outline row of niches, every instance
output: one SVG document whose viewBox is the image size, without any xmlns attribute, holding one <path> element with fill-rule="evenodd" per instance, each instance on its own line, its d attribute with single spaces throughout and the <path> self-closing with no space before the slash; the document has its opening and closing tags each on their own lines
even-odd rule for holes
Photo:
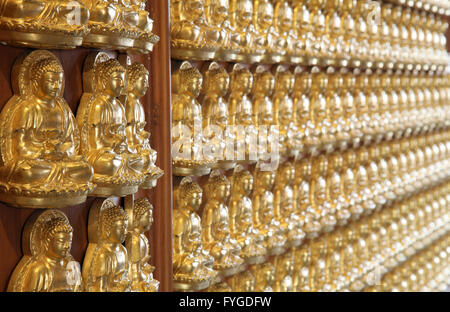
<svg viewBox="0 0 450 312">
<path fill-rule="evenodd" d="M 13 95 L 3 108 L 0 115 L 1 164 L 0 169 L 0 200 L 12 206 L 32 208 L 61 208 L 82 203 L 89 196 L 107 197 L 112 196 L 124 196 L 136 193 L 139 188 L 147 189 L 155 186 L 158 179 L 164 172 L 155 165 L 157 154 L 149 145 L 149 133 L 144 130 L 146 124 L 144 107 L 140 101 L 148 89 L 148 70 L 140 63 L 131 63 L 126 55 L 119 55 L 120 62 L 103 52 L 93 52 L 85 59 L 83 77 L 83 92 L 78 109 L 76 119 L 63 96 L 65 83 L 64 70 L 58 58 L 48 50 L 35 50 L 18 58 L 13 66 L 12 75 Z"/>
<path fill-rule="evenodd" d="M 136 199 L 131 194 L 125 201 L 125 209 L 115 203 L 115 199 L 97 199 L 90 209 L 88 223 L 88 244 L 81 269 L 79 264 L 70 253 L 72 241 L 73 230 L 66 215 L 59 210 L 54 209 L 40 210 L 35 211 L 28 219 L 23 230 L 22 243 L 23 256 L 11 275 L 7 290 L 11 292 L 122 292 L 126 291 L 141 292 L 158 292 L 159 282 L 153 278 L 154 267 L 149 264 L 149 243 L 145 233 L 150 229 L 153 222 L 153 207 L 146 198 Z"/>
<path fill-rule="evenodd" d="M 365 0 L 325 0 L 303 1 L 273 0 L 222 0 L 218 1 L 190 0 L 185 1 L 171 0 L 171 54 L 173 58 L 184 60 L 211 60 L 231 62 L 277 64 L 277 63 L 361 68 L 402 69 L 426 69 L 446 66 L 448 62 L 445 32 L 448 27 L 445 17 L 397 5 Z"/>
<path fill-rule="evenodd" d="M 393 2 L 391 3 L 407 6 L 411 8 L 415 8 L 431 12 L 442 15 L 450 16 L 450 3 L 446 0 L 417 0 L 413 1 L 409 0 L 385 0 L 388 2 Z"/>
<path fill-rule="evenodd" d="M 80 46 L 94 48 L 126 51 L 134 53 L 148 53 L 152 51 L 154 45 L 159 41 L 159 37 L 152 33 L 153 27 L 153 20 L 149 18 L 149 13 L 145 10 L 146 0 L 128 1 L 79 1 L 75 0 L 70 2 L 45 0 L 40 2 L 29 0 L 5 0 L 2 4 L 2 8 L 0 12 L 0 42 L 4 44 L 45 49 L 70 49 Z"/>
<path fill-rule="evenodd" d="M 407 264 L 414 255 L 442 237 L 447 237 L 442 246 L 448 248 L 448 233 L 450 229 L 450 141 L 449 130 L 388 142 L 384 142 L 348 151 L 284 162 L 275 171 L 263 171 L 258 166 L 245 169 L 240 165 L 226 174 L 218 170 L 213 171 L 208 179 L 197 182 L 191 177 L 184 177 L 174 192 L 173 244 L 174 290 L 243 291 L 385 291 L 398 288 L 391 277 L 405 268 L 422 269 L 415 284 L 411 281 L 403 290 L 430 290 L 436 273 L 449 274 L 445 264 L 431 268 L 418 265 L 412 267 Z M 447 254 L 434 254 L 435 257 L 447 258 Z M 438 285 L 440 290 L 447 277 Z"/>
<path fill-rule="evenodd" d="M 203 175 L 210 173 L 211 168 L 231 169 L 238 163 L 254 163 L 258 161 L 282 161 L 287 158 L 301 159 L 306 156 L 345 150 L 383 141 L 390 141 L 447 127 L 450 119 L 447 109 L 450 93 L 448 76 L 438 72 L 431 73 L 403 71 L 355 71 L 298 67 L 292 68 L 278 64 L 271 69 L 261 65 L 251 69 L 241 64 L 232 65 L 229 73 L 221 64 L 215 62 L 203 64 L 202 72 L 186 60 L 172 75 L 173 174 L 178 176 Z"/>
</svg>

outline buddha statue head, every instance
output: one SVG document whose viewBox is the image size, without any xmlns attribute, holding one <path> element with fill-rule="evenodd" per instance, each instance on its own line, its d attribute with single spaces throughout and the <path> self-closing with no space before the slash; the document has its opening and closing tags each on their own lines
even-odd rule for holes
<svg viewBox="0 0 450 312">
<path fill-rule="evenodd" d="M 272 28 L 274 17 L 274 8 L 272 3 L 268 0 L 254 0 L 254 8 L 253 23 L 258 31 L 261 33 L 266 33 L 271 26 Z"/>
<path fill-rule="evenodd" d="M 176 202 L 179 209 L 187 209 L 193 212 L 198 212 L 199 209 L 202 202 L 203 195 L 203 191 L 201 187 L 189 177 L 185 177 L 181 182 L 175 193 Z"/>
<path fill-rule="evenodd" d="M 54 218 L 48 221 L 43 229 L 42 236 L 42 246 L 46 256 L 52 259 L 64 259 L 70 255 L 71 246 L 72 242 L 73 230 L 66 217 L 60 217 Z"/>
<path fill-rule="evenodd" d="M 136 229 L 138 232 L 143 233 L 149 231 L 153 222 L 153 205 L 149 201 L 146 197 L 135 200 L 133 206 L 132 213 L 129 213 L 130 220 L 131 222 L 130 227 Z"/>
<path fill-rule="evenodd" d="M 247 99 L 247 101 L 243 101 L 241 97 L 247 96 L 251 91 L 253 87 L 253 76 L 249 69 L 237 63 L 233 68 L 231 75 L 230 92 L 231 92 L 230 99 L 230 107 L 229 109 L 230 123 L 234 125 L 242 125 L 247 126 L 252 125 L 253 109 L 251 101 Z M 237 95 L 235 99 L 233 99 L 233 95 Z"/>
<path fill-rule="evenodd" d="M 342 153 L 335 152 L 337 153 L 332 153 L 328 158 L 328 175 L 330 175 L 336 172 L 340 173 L 343 167 L 343 158 L 341 154 Z"/>
<path fill-rule="evenodd" d="M 204 87 L 205 98 L 202 105 L 203 119 L 204 126 L 213 125 L 220 126 L 224 131 L 228 123 L 228 108 L 226 103 L 222 100 L 218 100 L 217 98 L 223 98 L 228 93 L 229 85 L 229 76 L 225 69 L 215 62 L 212 62 L 205 74 Z"/>
<path fill-rule="evenodd" d="M 126 213 L 120 206 L 114 205 L 110 205 L 101 211 L 100 218 L 101 236 L 102 242 L 108 242 L 116 244 L 122 244 L 125 240 L 126 235 L 128 226 L 128 217 Z"/>
<path fill-rule="evenodd" d="M 206 0 L 205 5 L 205 14 L 208 24 L 213 25 L 220 26 L 228 19 L 229 13 L 229 0 Z"/>
<path fill-rule="evenodd" d="M 273 109 L 273 103 L 268 99 L 261 102 L 255 101 L 255 99 L 253 105 L 254 121 L 256 125 L 260 125 L 271 126 L 273 123 L 274 114 Z M 256 79 L 253 94 L 259 97 L 270 97 L 273 92 L 275 84 L 275 80 L 273 75 L 268 71 L 263 71 L 256 74 Z"/>
<path fill-rule="evenodd" d="M 253 5 L 252 0 L 230 0 L 230 4 L 231 24 L 234 27 L 239 31 L 244 31 L 250 26 L 252 22 L 253 12 Z"/>
<path fill-rule="evenodd" d="M 292 29 L 294 16 L 293 15 L 293 10 L 288 1 L 282 0 L 277 0 L 276 2 L 275 0 L 274 20 L 273 24 L 278 33 L 282 35 L 288 32 Z"/>
<path fill-rule="evenodd" d="M 134 63 L 126 68 L 126 73 L 127 81 L 126 86 L 127 84 L 127 90 L 128 94 L 134 94 L 138 98 L 143 97 L 146 93 L 148 89 L 149 85 L 149 73 L 143 64 L 139 63 Z"/>
<path fill-rule="evenodd" d="M 63 69 L 61 65 L 57 59 L 53 58 L 43 58 L 33 64 L 30 70 L 30 90 L 33 95 L 38 99 L 43 102 L 51 102 L 58 97 L 62 96 L 62 94 L 64 83 L 64 76 Z"/>
<path fill-rule="evenodd" d="M 218 201 L 219 203 L 226 204 L 230 195 L 231 185 L 229 181 L 225 175 L 221 174 L 219 170 L 215 170 L 211 172 L 208 182 L 205 187 L 206 192 L 209 199 Z"/>
</svg>

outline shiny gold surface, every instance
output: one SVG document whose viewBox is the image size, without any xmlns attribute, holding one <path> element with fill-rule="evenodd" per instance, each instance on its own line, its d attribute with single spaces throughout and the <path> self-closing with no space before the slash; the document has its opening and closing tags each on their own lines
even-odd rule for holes
<svg viewBox="0 0 450 312">
<path fill-rule="evenodd" d="M 83 290 L 79 263 L 75 261 L 70 253 L 72 242 L 73 230 L 66 216 L 61 212 L 57 210 L 46 210 L 44 211 L 35 211 L 29 218 L 24 228 L 22 239 L 22 247 L 24 254 L 11 276 L 8 287 L 8 291 L 13 292 L 74 292 Z"/>
<path fill-rule="evenodd" d="M 1 129 L 0 134 L 2 165 L 0 169 L 0 200 L 17 207 L 40 208 L 60 208 L 85 202 L 87 193 L 92 190 L 92 169 L 84 156 L 80 155 L 80 135 L 76 121 L 68 105 L 62 96 L 65 83 L 63 68 L 54 54 L 45 50 L 36 50 L 16 60 L 12 75 L 15 93 L 3 109 L 0 116 Z"/>
</svg>

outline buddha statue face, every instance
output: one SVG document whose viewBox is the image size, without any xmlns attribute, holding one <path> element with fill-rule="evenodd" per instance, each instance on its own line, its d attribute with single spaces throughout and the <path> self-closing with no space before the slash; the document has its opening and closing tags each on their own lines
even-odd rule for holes
<svg viewBox="0 0 450 312">
<path fill-rule="evenodd" d="M 284 33 L 290 31 L 293 25 L 293 11 L 291 7 L 289 5 L 287 1 L 283 1 L 277 13 L 279 13 L 275 16 L 277 23 L 277 27 L 280 32 L 280 33 Z"/>
<path fill-rule="evenodd" d="M 203 194 L 202 190 L 198 184 L 194 182 L 190 181 L 180 185 L 178 190 L 179 194 L 178 198 L 180 207 L 185 207 L 194 211 L 198 211 L 202 202 L 202 198 Z"/>
<path fill-rule="evenodd" d="M 263 202 L 261 214 L 262 220 L 265 222 L 269 222 L 273 219 L 274 215 L 273 213 L 274 209 L 274 205 L 273 198 L 272 196 L 265 196 L 264 198 L 263 196 L 262 202 Z"/>
<path fill-rule="evenodd" d="M 271 27 L 273 23 L 274 14 L 274 10 L 273 6 L 269 1 L 265 0 L 260 0 L 258 5 L 256 15 L 257 13 L 257 18 L 256 23 L 260 29 L 261 31 L 265 31 Z"/>
<path fill-rule="evenodd" d="M 266 285 L 269 286 L 273 285 L 273 284 L 275 280 L 275 270 L 272 265 L 265 265 L 262 270 L 262 274 L 264 278 Z"/>
<path fill-rule="evenodd" d="M 227 0 L 216 0 L 214 1 L 209 1 L 209 3 L 207 3 L 209 6 L 207 10 L 208 14 L 207 15 L 211 24 L 219 26 L 222 25 L 223 22 L 227 20 L 228 16 L 229 6 L 229 1 Z"/>
<path fill-rule="evenodd" d="M 184 1 L 183 2 L 183 10 L 187 17 L 193 21 L 198 20 L 202 18 L 204 14 L 204 9 L 205 5 L 204 0 L 186 0 Z"/>
<path fill-rule="evenodd" d="M 309 195 L 310 191 L 309 184 L 303 183 L 299 186 L 297 196 L 298 196 L 298 200 L 299 204 L 304 206 L 309 204 L 310 202 Z"/>
<path fill-rule="evenodd" d="M 299 178 L 304 180 L 308 180 L 311 177 L 312 169 L 311 161 L 308 159 L 304 159 L 302 160 L 301 160 L 297 168 L 298 168 L 298 172 L 300 176 Z"/>
<path fill-rule="evenodd" d="M 355 185 L 354 178 L 353 174 L 346 174 L 344 177 L 343 184 L 343 188 L 346 195 L 351 194 L 355 189 Z"/>
<path fill-rule="evenodd" d="M 369 153 L 367 149 L 363 147 L 359 149 L 356 154 L 357 154 L 357 162 L 359 165 L 363 165 L 367 164 L 369 157 Z"/>
<path fill-rule="evenodd" d="M 63 83 L 64 76 L 63 75 L 63 71 L 59 64 L 55 61 L 50 60 L 46 62 L 48 64 L 38 65 L 37 72 L 33 73 L 32 82 L 32 86 L 33 94 L 39 99 L 46 101 L 52 101 L 61 94 Z"/>
<path fill-rule="evenodd" d="M 189 95 L 193 97 L 197 98 L 200 94 L 203 81 L 203 77 L 202 76 L 198 70 L 193 68 L 193 69 L 188 71 L 181 75 L 181 84 L 185 92 Z"/>
<path fill-rule="evenodd" d="M 323 176 L 326 174 L 328 167 L 328 163 L 327 159 L 324 155 L 320 155 L 319 158 L 316 159 L 315 168 L 315 173 L 319 175 L 319 176 Z"/>
<path fill-rule="evenodd" d="M 253 9 L 253 5 L 251 0 L 235 0 L 236 2 L 235 15 L 235 19 L 236 25 L 239 29 L 243 30 L 247 28 L 251 23 L 252 21 Z"/>
<path fill-rule="evenodd" d="M 253 86 L 253 76 L 252 74 L 248 69 L 244 68 L 235 73 L 231 91 L 238 90 L 246 94 L 250 93 L 251 90 Z"/>
<path fill-rule="evenodd" d="M 123 70 L 114 70 L 111 74 L 106 77 L 104 77 L 104 81 L 103 85 L 104 89 L 104 93 L 112 97 L 118 97 L 123 94 L 122 93 L 124 89 L 125 83 L 124 84 L 125 78 L 125 71 Z"/>
<path fill-rule="evenodd" d="M 269 190 L 270 191 L 273 187 L 275 180 L 275 173 L 272 171 L 261 171 L 260 176 L 261 185 L 265 190 Z"/>
<path fill-rule="evenodd" d="M 278 91 L 285 93 L 289 96 L 291 94 L 294 86 L 295 81 L 294 76 L 288 71 L 284 71 L 286 72 L 279 73 L 276 78 L 276 83 Z"/>
<path fill-rule="evenodd" d="M 73 231 L 72 228 L 64 218 L 56 218 L 48 221 L 48 225 L 44 231 L 44 243 L 47 256 L 53 259 L 64 259 L 70 255 L 72 240 Z"/>
<path fill-rule="evenodd" d="M 129 73 L 127 70 L 128 82 L 128 92 L 131 93 L 135 94 L 138 98 L 143 97 L 146 93 L 148 89 L 149 85 L 149 76 L 148 71 L 142 66 L 144 65 L 140 64 L 136 63 L 138 67 L 140 67 L 140 69 L 139 70 L 135 70 L 135 72 Z"/>
<path fill-rule="evenodd" d="M 126 235 L 128 226 L 128 217 L 125 211 L 121 207 L 117 206 L 111 206 L 102 211 L 100 221 L 102 226 L 102 230 L 103 236 L 105 240 L 111 243 L 118 244 L 122 244 L 125 240 Z"/>
<path fill-rule="evenodd" d="M 151 226 L 153 223 L 153 207 L 150 203 L 146 198 L 135 200 L 133 213 L 134 215 L 134 221 L 135 225 L 139 228 L 141 232 L 145 232 L 150 230 Z"/>
</svg>

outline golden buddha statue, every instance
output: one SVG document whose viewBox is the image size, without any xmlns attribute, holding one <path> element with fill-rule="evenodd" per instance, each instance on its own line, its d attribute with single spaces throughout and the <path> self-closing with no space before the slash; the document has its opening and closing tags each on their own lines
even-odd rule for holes
<svg viewBox="0 0 450 312">
<path fill-rule="evenodd" d="M 253 193 L 253 197 L 252 201 L 253 205 L 253 223 L 255 227 L 264 238 L 264 242 L 263 244 L 267 251 L 267 255 L 278 255 L 283 253 L 285 249 L 284 246 L 286 242 L 286 238 L 283 234 L 283 229 L 281 228 L 279 220 L 275 219 L 274 212 L 274 195 L 272 191 L 274 185 L 276 172 L 272 171 L 262 171 L 259 163 L 257 163 L 254 175 L 256 183 Z"/>
<path fill-rule="evenodd" d="M 274 13 L 274 8 L 272 2 L 268 0 L 253 0 L 253 25 L 255 32 L 254 42 L 256 50 L 254 51 L 255 57 L 261 61 L 265 57 L 269 63 L 271 60 L 271 53 L 278 55 L 277 48 L 283 48 L 276 45 L 280 43 L 282 44 L 285 42 L 277 39 L 278 35 L 275 31 L 275 28 L 273 27 Z"/>
<path fill-rule="evenodd" d="M 339 95 L 342 102 L 343 117 L 344 121 L 343 131 L 348 134 L 349 138 L 348 147 L 356 148 L 360 146 L 362 134 L 361 124 L 359 122 L 356 114 L 355 99 L 353 96 L 352 91 L 356 82 L 356 78 L 351 72 L 347 71 L 343 71 L 343 79 L 342 88 L 340 88 L 340 93 Z"/>
<path fill-rule="evenodd" d="M 383 140 L 389 141 L 394 138 L 395 128 L 395 120 L 393 123 L 392 121 L 394 117 L 391 111 L 397 111 L 398 99 L 398 95 L 393 89 L 393 81 L 392 76 L 390 71 L 386 73 L 380 74 L 380 84 L 377 93 L 377 97 L 379 100 L 379 124 L 380 128 L 383 132 Z M 391 110 L 391 105 L 396 106 Z"/>
<path fill-rule="evenodd" d="M 253 119 L 254 125 L 259 127 L 259 135 L 260 141 L 264 129 L 268 130 L 267 138 L 267 144 L 258 144 L 258 159 L 262 162 L 267 162 L 269 157 L 273 163 L 279 160 L 279 138 L 280 136 L 278 127 L 274 126 L 274 108 L 272 100 L 272 96 L 275 88 L 275 77 L 261 65 L 257 67 L 254 75 L 255 79 L 255 84 L 253 90 Z M 264 166 L 267 164 L 261 164 Z"/>
<path fill-rule="evenodd" d="M 381 142 L 384 138 L 385 130 L 383 126 L 383 122 L 380 115 L 380 107 L 383 97 L 386 98 L 383 92 L 379 92 L 381 89 L 380 72 L 373 73 L 369 70 L 365 73 L 369 75 L 368 82 L 369 82 L 366 88 L 366 92 L 368 93 L 367 99 L 368 103 L 368 111 L 370 118 L 370 126 L 373 134 L 372 139 L 374 144 Z"/>
<path fill-rule="evenodd" d="M 343 53 L 345 57 L 343 61 L 340 65 L 347 66 L 350 60 L 353 59 L 354 65 L 359 65 L 355 62 L 357 55 L 357 40 L 356 25 L 354 15 L 355 8 L 358 0 L 343 0 L 342 11 L 342 25 L 341 32 L 343 35 L 343 40 L 344 44 L 343 49 Z"/>
<path fill-rule="evenodd" d="M 327 180 L 328 162 L 326 156 L 321 155 L 313 160 L 312 174 L 311 185 L 311 198 L 312 208 L 314 212 L 314 216 L 319 223 L 321 227 L 321 231 L 325 232 L 329 232 L 333 230 L 336 223 L 334 207 L 328 200 L 327 192 L 328 192 Z"/>
<path fill-rule="evenodd" d="M 231 287 L 231 291 L 236 292 L 254 292 L 255 286 L 255 278 L 251 272 L 249 271 L 244 271 L 229 278 L 229 283 Z"/>
<path fill-rule="evenodd" d="M 323 291 L 323 289 L 326 284 L 326 269 L 327 247 L 327 240 L 323 237 L 319 237 L 311 240 L 311 262 L 309 270 L 309 287 L 311 292 Z"/>
<path fill-rule="evenodd" d="M 143 64 L 135 63 L 127 67 L 126 71 L 127 83 L 127 96 L 125 104 L 125 111 L 127 123 L 126 132 L 128 145 L 132 151 L 143 156 L 144 162 L 143 170 L 146 175 L 144 182 L 139 186 L 142 188 L 150 188 L 156 186 L 156 180 L 161 177 L 164 173 L 161 169 L 155 166 L 157 152 L 151 148 L 149 143 L 150 133 L 145 130 L 146 121 L 144 108 L 140 100 L 145 94 L 148 88 L 148 83 L 149 73 Z"/>
<path fill-rule="evenodd" d="M 235 34 L 235 41 L 238 45 L 239 51 L 236 55 L 235 60 L 237 62 L 247 63 L 251 64 L 260 62 L 264 53 L 264 39 L 259 31 L 255 28 L 258 23 L 258 27 L 262 26 L 255 19 L 255 13 L 252 0 L 230 0 L 230 24 Z"/>
<path fill-rule="evenodd" d="M 229 221 L 230 217 L 228 207 L 228 201 L 230 194 L 230 190 L 231 186 L 229 180 L 222 174 L 218 170 L 214 170 L 211 174 L 205 188 L 208 198 L 201 217 L 202 221 L 202 234 L 201 234 L 203 246 L 214 258 L 214 270 L 218 271 L 224 277 L 230 276 L 235 274 L 242 268 L 243 260 L 240 256 L 241 248 L 237 241 L 230 237 Z"/>
<path fill-rule="evenodd" d="M 229 88 L 229 76 L 225 69 L 215 62 L 212 61 L 204 75 L 205 79 L 204 84 L 204 95 L 202 101 L 203 136 L 206 141 L 203 153 L 214 159 L 215 163 L 213 166 L 226 170 L 232 169 L 235 165 L 234 159 L 235 159 L 234 151 L 227 151 L 227 140 L 234 142 L 234 133 L 227 129 L 228 123 L 228 104 L 225 99 Z"/>
<path fill-rule="evenodd" d="M 1 4 L 0 21 L 0 41 L 9 45 L 40 48 L 47 49 L 65 49 L 74 48 L 82 44 L 83 38 L 88 32 L 87 24 L 90 14 L 83 1 L 66 1 L 62 2 L 54 1 L 46 1 L 40 2 L 29 0 L 25 1 L 9 0 L 2 0 Z M 77 16 L 73 13 L 77 11 Z"/>
<path fill-rule="evenodd" d="M 326 182 L 328 189 L 327 196 L 327 200 L 332 206 L 331 211 L 334 211 L 334 217 L 338 225 L 342 226 L 347 224 L 349 217 L 350 219 L 351 214 L 344 195 L 342 189 L 343 181 L 342 183 L 343 165 L 343 158 L 339 151 L 328 155 L 328 164 L 327 182 Z"/>
<path fill-rule="evenodd" d="M 330 124 L 328 116 L 327 103 L 326 98 L 324 94 L 328 83 L 328 78 L 326 74 L 322 72 L 317 68 L 313 68 L 312 73 L 313 73 L 311 91 L 311 116 L 313 124 L 313 128 L 310 135 L 311 135 L 313 140 L 318 141 L 319 151 L 322 150 L 329 152 L 333 151 L 334 136 L 329 132 Z"/>
<path fill-rule="evenodd" d="M 373 145 L 368 148 L 369 159 L 366 163 L 366 168 L 368 179 L 368 187 L 372 193 L 372 199 L 376 206 L 375 208 L 378 212 L 389 200 L 393 200 L 395 198 L 388 198 L 389 192 L 381 178 L 380 171 L 378 165 L 380 158 L 380 149 L 378 145 Z"/>
<path fill-rule="evenodd" d="M 327 105 L 330 123 L 330 128 L 329 132 L 334 138 L 334 145 L 333 143 L 334 150 L 338 149 L 342 151 L 346 150 L 351 142 L 351 138 L 346 128 L 348 125 L 344 116 L 342 99 L 339 93 L 343 86 L 343 76 L 330 67 L 327 71 L 329 81 L 327 91 L 326 93 Z"/>
<path fill-rule="evenodd" d="M 290 71 L 284 66 L 281 65 L 276 68 L 275 83 L 275 90 L 272 99 L 274 116 L 273 114 L 273 124 L 279 126 L 280 142 L 279 152 L 282 158 L 286 158 L 295 156 L 297 143 L 295 141 L 295 134 L 297 133 L 297 129 L 295 123 L 292 119 L 294 108 L 293 100 L 291 96 L 293 89 L 294 81 L 294 77 Z"/>
<path fill-rule="evenodd" d="M 278 167 L 278 171 L 276 177 L 275 185 L 273 190 L 275 203 L 274 206 L 274 216 L 279 222 L 286 240 L 286 247 L 295 247 L 301 244 L 305 235 L 302 230 L 303 226 L 302 220 L 295 209 L 295 202 L 293 186 L 295 178 L 295 167 L 291 162 L 287 161 Z"/>
<path fill-rule="evenodd" d="M 29 217 L 25 225 L 22 238 L 23 244 L 22 246 L 24 254 L 20 261 L 15 268 L 10 278 L 7 291 L 12 292 L 74 292 L 82 290 L 82 283 L 79 263 L 75 261 L 70 252 L 72 242 L 73 230 L 66 215 L 58 210 L 46 210 L 44 211 L 37 211 Z"/>
<path fill-rule="evenodd" d="M 126 292 L 131 290 L 131 281 L 128 273 L 129 265 L 127 250 L 123 244 L 126 237 L 128 226 L 128 216 L 126 212 L 114 202 L 112 198 L 106 199 L 97 199 L 94 203 L 89 212 L 88 237 L 89 242 L 83 263 L 82 274 L 84 286 L 84 291 L 93 292 Z"/>
<path fill-rule="evenodd" d="M 345 278 L 343 274 L 343 269 L 341 255 L 341 251 L 343 244 L 342 230 L 340 229 L 333 232 L 327 233 L 327 247 L 328 247 L 326 263 L 326 283 L 324 287 L 324 291 L 341 291 L 346 285 L 347 287 Z"/>
<path fill-rule="evenodd" d="M 364 211 L 363 204 L 357 191 L 356 179 L 354 171 L 355 169 L 356 155 L 354 151 L 350 149 L 345 152 L 343 156 L 344 158 L 344 168 L 346 168 L 343 174 L 343 193 L 346 200 L 346 204 L 350 211 L 351 215 L 351 220 L 355 220 L 359 218 Z"/>
<path fill-rule="evenodd" d="M 363 146 L 359 148 L 356 152 L 356 175 L 355 175 L 357 191 L 358 192 L 359 200 L 363 206 L 364 210 L 364 214 L 369 214 L 378 207 L 374 201 L 374 195 L 370 187 L 368 176 L 366 168 L 368 162 L 369 154 L 367 148 Z"/>
<path fill-rule="evenodd" d="M 342 19 L 343 0 L 333 0 L 325 2 L 325 16 L 326 14 L 325 22 L 326 26 L 325 27 L 328 45 L 326 53 L 327 61 L 326 65 L 331 65 L 335 64 L 339 66 L 345 66 L 343 51 L 344 47 L 344 40 L 342 30 Z"/>
<path fill-rule="evenodd" d="M 202 247 L 201 233 L 202 229 L 201 224 L 201 219 L 198 213 L 202 200 L 203 192 L 199 185 L 189 177 L 185 177 L 174 191 L 173 234 L 173 260 L 174 290 L 191 290 L 196 291 L 208 288 L 214 278 L 217 274 L 212 268 L 215 259 Z"/>
<path fill-rule="evenodd" d="M 143 198 L 133 201 L 133 198 L 125 198 L 125 209 L 129 217 L 129 225 L 128 234 L 125 241 L 125 246 L 127 250 L 129 267 L 128 270 L 129 276 L 131 283 L 131 291 L 146 292 L 157 292 L 159 287 L 159 282 L 153 278 L 153 272 L 155 268 L 148 263 L 150 259 L 150 247 L 148 239 L 144 233 L 150 230 L 153 220 L 153 207 L 150 203 L 147 198 Z"/>
<path fill-rule="evenodd" d="M 173 145 L 172 149 L 173 157 L 174 174 L 184 176 L 195 175 L 200 176 L 205 175 L 210 173 L 210 167 L 215 160 L 209 155 L 204 155 L 203 148 L 204 138 L 202 132 L 202 110 L 197 99 L 200 94 L 203 78 L 200 72 L 188 62 L 184 62 L 176 73 L 172 74 L 173 85 L 172 89 L 173 93 L 172 103 L 172 122 L 173 130 L 172 135 Z"/>
<path fill-rule="evenodd" d="M 368 15 L 367 0 L 361 0 L 356 2 L 356 6 L 354 7 L 353 14 L 355 21 L 356 43 L 355 59 L 350 61 L 350 65 L 356 67 L 371 68 L 372 64 L 369 58 L 369 34 L 368 23 L 370 20 L 367 15 Z"/>
<path fill-rule="evenodd" d="M 310 274 L 309 270 L 311 262 L 311 252 L 310 243 L 309 241 L 306 243 L 301 245 L 294 250 L 294 261 L 293 284 L 293 290 L 299 292 L 309 292 L 309 274 Z"/>
<path fill-rule="evenodd" d="M 369 85 L 369 76 L 364 73 L 359 73 L 361 72 L 355 69 L 354 74 L 357 75 L 356 78 L 353 95 L 355 100 L 355 104 L 359 126 L 362 132 L 361 144 L 362 143 L 367 146 L 367 145 L 371 144 L 373 136 L 373 130 L 371 126 L 371 121 L 368 104 L 367 89 Z"/>
<path fill-rule="evenodd" d="M 310 93 L 312 82 L 312 76 L 305 68 L 298 66 L 295 69 L 295 76 L 294 87 L 292 97 L 294 107 L 293 118 L 297 132 L 296 136 L 294 140 L 297 144 L 296 151 L 296 156 L 299 160 L 311 152 L 313 152 L 317 149 L 318 139 L 312 138 L 310 134 L 314 127 L 311 116 L 311 108 Z"/>
<path fill-rule="evenodd" d="M 264 257 L 266 253 L 266 250 L 263 245 L 264 237 L 253 227 L 253 210 L 252 201 L 250 197 L 253 190 L 254 181 L 253 177 L 249 171 L 243 169 L 242 165 L 238 165 L 234 171 L 232 179 L 232 188 L 231 197 L 228 205 L 230 214 L 229 225 L 231 238 L 237 241 L 241 248 L 240 257 L 248 264 L 254 264 L 264 262 Z"/>
<path fill-rule="evenodd" d="M 275 268 L 275 279 L 273 287 L 273 292 L 293 292 L 294 290 L 293 285 L 293 281 L 292 277 L 294 266 L 294 254 L 292 251 L 288 251 L 282 255 L 279 255 L 273 258 L 273 264 Z"/>
<path fill-rule="evenodd" d="M 312 205 L 311 186 L 312 162 L 312 158 L 304 158 L 295 162 L 295 172 L 296 174 L 294 188 L 294 196 L 296 203 L 296 212 L 303 224 L 303 230 L 308 238 L 314 238 L 319 234 L 321 227 Z"/>
<path fill-rule="evenodd" d="M 94 196 L 107 197 L 111 195 L 122 196 L 135 193 L 146 177 L 145 161 L 140 152 L 131 149 L 128 143 L 126 133 L 127 122 L 125 109 L 119 98 L 124 90 L 126 69 L 116 60 L 111 58 L 104 52 L 92 52 L 85 61 L 83 76 L 83 93 L 77 113 L 77 120 L 81 133 L 81 151 L 87 158 L 94 170 L 93 182 L 97 185 L 90 194 Z"/>
<path fill-rule="evenodd" d="M 265 263 L 251 266 L 250 271 L 255 278 L 254 289 L 255 292 L 274 292 L 273 288 L 275 280 L 275 268 L 270 261 Z"/>
<path fill-rule="evenodd" d="M 309 3 L 311 23 L 313 31 L 312 44 L 312 56 L 315 58 L 309 58 L 309 65 L 318 65 L 320 59 L 324 58 L 327 54 L 327 48 L 330 44 L 327 42 L 326 31 L 326 18 L 324 8 L 325 1 L 321 0 L 315 0 L 311 1 L 308 1 Z"/>
<path fill-rule="evenodd" d="M 394 64 L 392 59 L 391 50 L 391 35 L 390 20 L 390 16 L 392 13 L 392 4 L 386 3 L 380 3 L 380 15 L 381 23 L 379 28 L 380 36 L 379 34 L 380 50 L 380 56 L 382 67 L 388 69 L 392 69 Z M 378 63 L 376 67 L 381 68 L 380 63 Z"/>
<path fill-rule="evenodd" d="M 0 117 L 1 128 L 0 133 L 1 143 L 0 200 L 17 207 L 40 208 L 60 208 L 79 204 L 85 201 L 88 193 L 94 187 L 91 183 L 93 172 L 85 157 L 80 154 L 80 139 L 78 127 L 72 112 L 62 96 L 64 87 L 64 72 L 61 64 L 54 54 L 45 50 L 37 50 L 18 59 L 15 64 L 12 76 L 14 95 L 3 108 Z"/>
<path fill-rule="evenodd" d="M 231 26 L 229 20 L 230 13 L 229 10 L 229 0 L 205 0 L 204 5 L 204 11 L 206 23 L 212 31 L 216 31 L 218 34 L 217 39 L 215 42 L 219 47 L 215 54 L 214 59 L 226 61 L 234 61 L 239 48 L 236 39 L 236 34 L 234 34 L 234 30 Z"/>
<path fill-rule="evenodd" d="M 292 35 L 292 51 L 289 58 L 293 64 L 305 63 L 308 52 L 306 51 L 310 49 L 311 45 L 310 40 L 312 35 L 311 30 L 311 23 L 308 6 L 306 5 L 305 1 L 295 1 L 289 0 L 289 3 L 292 9 L 293 17 L 291 29 Z"/>
<path fill-rule="evenodd" d="M 296 48 L 296 38 L 293 29 L 293 10 L 288 0 L 274 0 L 274 17 L 273 24 L 275 44 L 275 49 L 272 50 L 269 56 L 265 56 L 265 60 L 271 63 L 298 63 L 302 60 L 297 57 Z"/>
<path fill-rule="evenodd" d="M 253 104 L 250 95 L 250 93 L 253 87 L 253 75 L 247 68 L 240 64 L 235 64 L 232 71 L 231 76 L 230 92 L 228 97 L 229 111 L 229 125 L 237 127 L 238 131 L 235 134 L 236 138 L 237 162 L 242 163 L 252 163 L 256 162 L 258 157 L 257 152 L 255 149 L 257 142 L 257 130 L 253 121 Z"/>
<path fill-rule="evenodd" d="M 171 56 L 177 59 L 200 60 L 209 60 L 214 58 L 217 51 L 220 47 L 221 32 L 219 27 L 215 27 L 209 24 L 205 16 L 205 0 L 188 0 L 184 1 L 178 0 L 171 0 L 170 11 L 170 17 L 171 23 L 170 27 L 171 47 Z"/>
<path fill-rule="evenodd" d="M 351 225 L 343 229 L 343 246 L 341 249 L 341 255 L 340 255 L 343 267 L 342 270 L 345 282 L 343 284 L 349 286 L 353 284 L 360 276 L 358 268 L 356 265 L 357 261 L 357 254 L 355 248 L 356 235 L 353 223 Z"/>
</svg>

